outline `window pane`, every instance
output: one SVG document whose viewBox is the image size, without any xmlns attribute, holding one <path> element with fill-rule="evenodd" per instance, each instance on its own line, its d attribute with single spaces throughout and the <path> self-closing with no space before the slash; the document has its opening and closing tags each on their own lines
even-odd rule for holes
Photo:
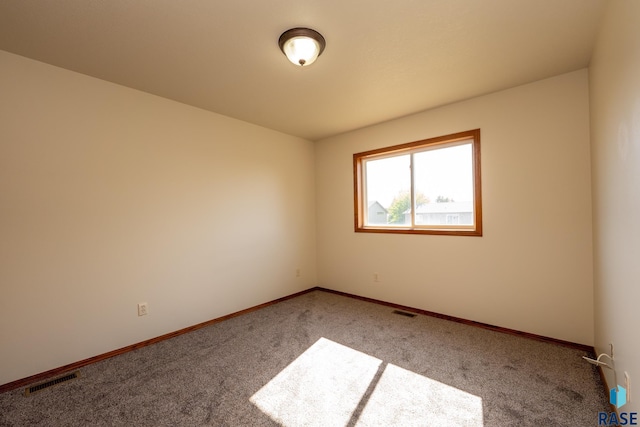
<svg viewBox="0 0 640 427">
<path fill-rule="evenodd" d="M 474 217 L 473 210 L 474 206 L 473 199 L 474 190 L 473 181 L 473 162 L 472 143 L 463 143 L 463 144 L 427 150 L 414 154 L 414 174 L 416 198 L 417 203 L 415 225 L 473 225 Z"/>
<path fill-rule="evenodd" d="M 480 151 L 480 129 L 476 129 L 353 154 L 354 176 L 354 228 L 356 232 L 466 236 L 482 236 L 482 207 Z M 412 198 L 415 206 L 410 206 Z"/>
<path fill-rule="evenodd" d="M 409 213 L 410 203 L 410 156 L 407 154 L 393 157 L 365 161 L 365 201 L 364 205 L 365 211 L 365 224 L 372 226 L 381 225 L 402 226 L 411 224 Z"/>
</svg>

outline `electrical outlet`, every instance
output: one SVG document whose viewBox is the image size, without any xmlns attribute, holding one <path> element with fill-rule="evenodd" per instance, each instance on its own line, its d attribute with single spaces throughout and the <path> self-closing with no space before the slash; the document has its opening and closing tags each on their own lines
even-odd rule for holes
<svg viewBox="0 0 640 427">
<path fill-rule="evenodd" d="M 380 282 L 380 277 L 379 273 L 375 272 L 373 274 L 373 281 L 376 282 Z"/>
<path fill-rule="evenodd" d="M 296 268 L 296 277 L 300 277 L 301 275 L 301 271 L 299 267 L 297 270 Z"/>
<path fill-rule="evenodd" d="M 138 316 L 144 316 L 148 314 L 148 304 L 145 302 L 143 302 L 138 304 Z"/>
<path fill-rule="evenodd" d="M 611 359 L 614 359 L 614 344 L 612 343 L 610 343 L 610 353 Z"/>
</svg>

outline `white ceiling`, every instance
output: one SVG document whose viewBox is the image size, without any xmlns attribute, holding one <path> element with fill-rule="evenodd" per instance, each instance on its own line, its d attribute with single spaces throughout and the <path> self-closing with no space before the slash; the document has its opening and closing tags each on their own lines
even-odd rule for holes
<svg viewBox="0 0 640 427">
<path fill-rule="evenodd" d="M 151 0 L 0 0 L 0 49 L 311 140 L 318 139 L 486 93 L 504 89 L 588 66 L 605 0 Z M 307 26 L 322 32 L 327 42 L 326 50 L 316 63 L 302 70 L 289 62 L 279 50 L 277 42 L 281 32 L 296 26 Z"/>
</svg>

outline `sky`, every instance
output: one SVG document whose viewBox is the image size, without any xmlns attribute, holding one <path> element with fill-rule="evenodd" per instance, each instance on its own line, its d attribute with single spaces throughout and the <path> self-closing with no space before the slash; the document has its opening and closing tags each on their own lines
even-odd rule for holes
<svg viewBox="0 0 640 427">
<path fill-rule="evenodd" d="M 429 198 L 431 202 L 435 202 L 438 196 L 447 197 L 459 202 L 473 200 L 472 143 L 465 143 L 457 145 L 433 148 L 413 154 L 414 160 L 416 190 Z M 410 187 L 411 170 L 410 165 L 410 154 L 366 161 L 366 181 L 367 203 L 378 201 L 385 209 L 389 207 L 394 197 L 403 191 L 408 191 Z"/>
</svg>

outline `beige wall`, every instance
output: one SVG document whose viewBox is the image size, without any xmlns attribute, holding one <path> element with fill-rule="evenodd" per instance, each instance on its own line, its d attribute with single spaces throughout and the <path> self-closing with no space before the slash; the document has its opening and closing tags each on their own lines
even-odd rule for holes
<svg viewBox="0 0 640 427">
<path fill-rule="evenodd" d="M 584 344 L 593 344 L 593 300 L 588 79 L 586 69 L 436 109 L 316 142 L 316 163 L 319 284 L 325 287 L 500 326 Z M 353 198 L 352 153 L 481 127 L 482 141 L 482 179 L 484 226 L 484 237 L 367 234 L 353 232 Z M 379 273 L 380 283 L 373 283 L 373 272 Z"/>
<path fill-rule="evenodd" d="M 74 362 L 299 291 L 316 285 L 315 262 L 314 149 L 310 142 L 0 51 L 0 384 Z M 148 301 L 150 315 L 137 317 L 137 302 Z M 300 268 L 303 277 L 295 278 L 295 269 Z"/>
<path fill-rule="evenodd" d="M 595 343 L 597 352 L 609 352 L 609 342 L 615 345 L 615 364 L 618 384 L 624 385 L 624 371 L 630 372 L 632 384 L 640 381 L 640 341 L 638 331 L 640 327 L 640 92 L 640 2 L 616 0 L 610 3 L 597 43 L 590 68 L 591 120 L 593 167 L 594 272 L 595 294 Z M 624 411 L 640 411 L 640 394 L 635 391 L 635 401 L 620 409 Z M 616 384 L 613 372 L 605 369 L 610 388 Z"/>
</svg>

